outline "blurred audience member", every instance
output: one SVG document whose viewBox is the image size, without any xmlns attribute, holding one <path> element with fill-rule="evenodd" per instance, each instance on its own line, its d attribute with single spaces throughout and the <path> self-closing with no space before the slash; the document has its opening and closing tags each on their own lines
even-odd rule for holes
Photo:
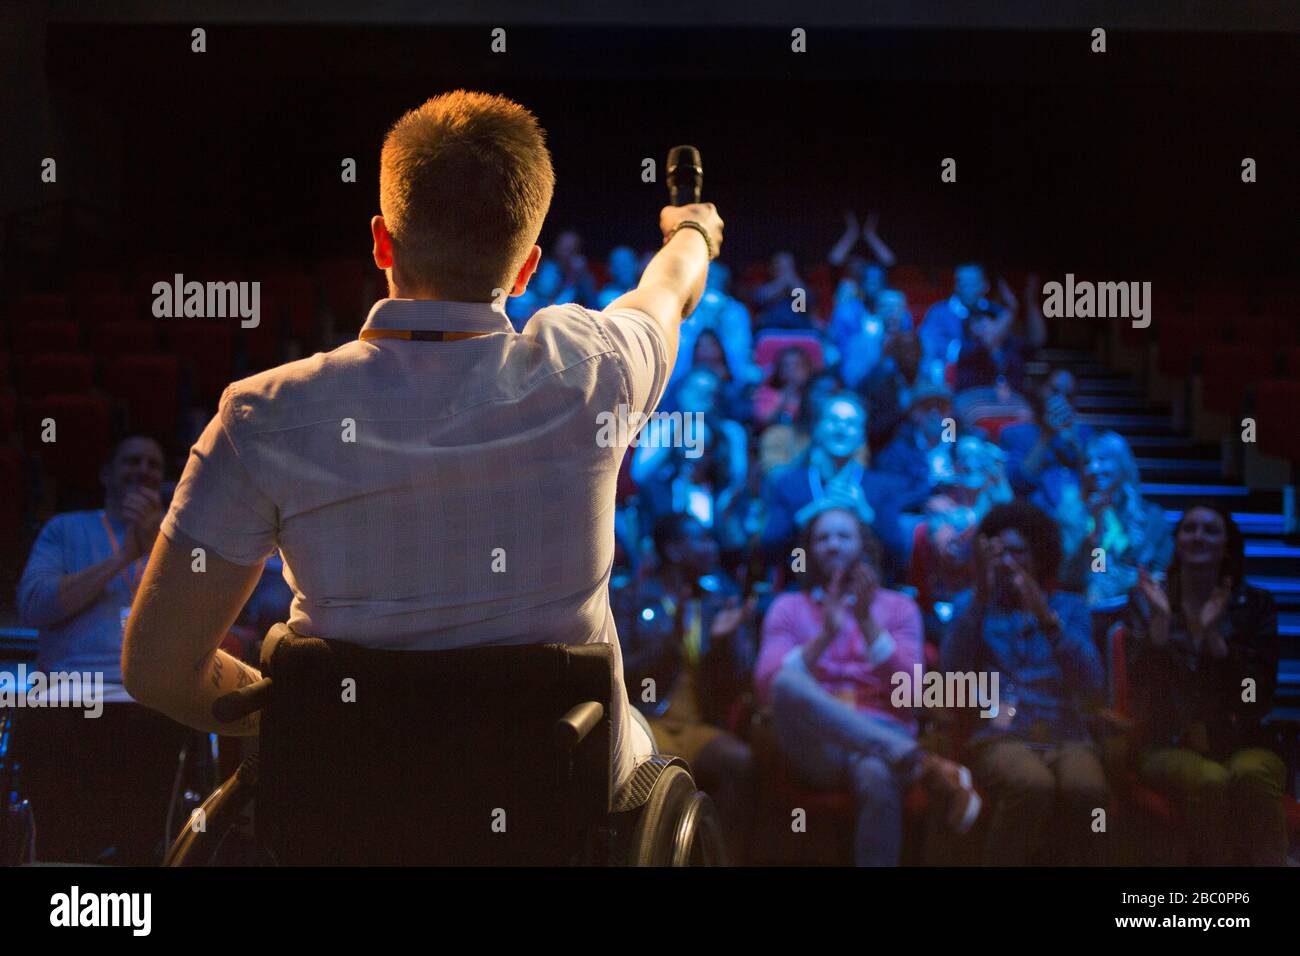
<svg viewBox="0 0 1300 956">
<path fill-rule="evenodd" d="M 1162 573 L 1172 557 L 1173 541 L 1161 506 L 1142 497 L 1137 466 L 1127 441 L 1116 432 L 1103 432 L 1088 442 L 1086 464 L 1077 494 L 1066 491 L 1059 513 L 1068 549 L 1061 573 L 1062 586 L 1085 592 L 1092 612 L 1114 615 L 1125 607 L 1130 593 L 1137 583 L 1139 569 Z"/>
<path fill-rule="evenodd" d="M 1194 862 L 1203 865 L 1285 865 L 1287 838 L 1284 804 L 1285 763 L 1269 749 L 1270 736 L 1260 725 L 1271 709 L 1277 680 L 1278 650 L 1277 613 L 1271 595 L 1244 582 L 1244 539 L 1231 514 L 1216 505 L 1198 504 L 1186 509 L 1173 531 L 1176 548 L 1166 587 L 1142 568 L 1130 610 L 1127 649 L 1135 715 L 1146 745 L 1138 764 L 1143 781 L 1179 802 L 1186 816 Z"/>
<path fill-rule="evenodd" d="M 986 297 L 990 288 L 982 266 L 970 263 L 958 266 L 954 273 L 954 294 L 948 299 L 933 305 L 927 312 L 920 327 L 920 336 L 925 357 L 949 364 L 956 362 L 963 340 L 967 337 L 970 320 L 979 315 L 991 317 L 993 323 L 983 332 L 991 341 L 1002 342 L 1008 334 L 1014 318 L 1010 310 L 991 301 Z"/>
<path fill-rule="evenodd" d="M 1026 362 L 1031 351 L 1042 346 L 1046 340 L 1046 328 L 1036 301 L 1039 290 L 1037 277 L 1030 275 L 1025 292 L 1028 309 L 1028 328 L 1024 336 L 1017 334 L 1005 316 L 1014 316 L 1019 309 L 1019 303 L 1004 280 L 999 280 L 999 293 L 1004 306 L 976 304 L 968 317 L 957 363 L 955 387 L 957 391 L 995 385 L 1002 382 L 1018 393 L 1024 388 Z"/>
<path fill-rule="evenodd" d="M 897 262 L 893 251 L 881 240 L 878 233 L 879 217 L 874 211 L 869 213 L 864 229 L 852 211 L 846 210 L 844 214 L 845 230 L 827 255 L 828 264 L 839 273 L 835 297 L 837 303 L 846 299 L 857 299 L 862 301 L 868 313 L 875 314 L 877 310 L 877 296 L 886 288 L 887 270 Z M 853 253 L 853 249 L 860 238 L 870 247 L 875 260 L 870 262 Z"/>
<path fill-rule="evenodd" d="M 995 506 L 982 520 L 977 535 L 975 588 L 956 611 L 956 619 L 941 650 L 941 667 L 946 673 L 1000 674 L 997 716 L 980 720 L 971 742 L 976 776 L 991 797 L 991 817 L 984 859 L 994 865 L 1030 865 L 1051 835 L 1068 863 L 1100 862 L 1102 840 L 1092 829 L 1095 809 L 1106 807 L 1108 792 L 1100 759 L 1090 739 L 1084 713 L 1098 704 L 1103 690 L 1103 668 L 1092 639 L 1088 611 L 1081 597 L 1052 588 L 1052 578 L 1061 556 L 1060 534 L 1051 517 L 1030 503 L 1014 502 Z"/>
<path fill-rule="evenodd" d="M 911 332 L 912 322 L 904 293 L 887 288 L 878 295 L 879 314 L 863 316 L 860 325 L 840 343 L 840 373 L 847 387 L 858 388 L 877 367 L 882 357 L 885 343 L 901 332 Z"/>
<path fill-rule="evenodd" d="M 638 259 L 634 250 L 627 246 L 618 246 L 610 251 L 607 262 L 609 281 L 599 292 L 595 309 L 604 310 L 616 299 L 637 285 L 640 274 Z"/>
<path fill-rule="evenodd" d="M 655 454 L 644 463 L 645 475 L 637 480 L 639 491 L 638 499 L 643 517 L 642 527 L 650 527 L 667 514 L 690 514 L 708 528 L 713 529 L 722 508 L 728 505 L 744 480 L 747 471 L 742 470 L 737 479 L 730 442 L 719 419 L 684 417 L 682 421 L 683 440 L 669 440 L 666 448 L 648 449 Z M 639 445 L 637 451 L 647 450 L 647 445 Z M 743 469 L 746 463 L 743 456 L 740 464 Z"/>
<path fill-rule="evenodd" d="M 719 381 L 718 410 L 729 418 L 742 423 L 748 423 L 752 414 L 752 400 L 749 394 L 749 388 L 743 383 L 736 380 L 728 363 L 721 340 L 712 329 L 702 329 L 696 338 L 691 363 L 692 367 L 713 373 Z"/>
<path fill-rule="evenodd" d="M 896 866 L 902 841 L 903 799 L 909 787 L 920 779 L 942 800 L 949 824 L 961 832 L 971 827 L 980 809 L 967 769 L 922 750 L 916 742 L 917 725 L 910 709 L 896 708 L 891 700 L 895 673 L 911 674 L 921 662 L 921 618 L 912 599 L 882 587 L 875 543 L 858 496 L 838 496 L 837 489 L 808 514 L 802 542 L 807 564 L 800 591 L 779 594 L 765 617 L 755 683 L 761 700 L 770 704 L 773 733 L 779 753 L 803 782 L 816 787 L 848 786 L 854 794 L 857 814 L 853 853 L 858 866 Z"/>
<path fill-rule="evenodd" d="M 697 340 L 706 332 L 712 333 L 719 341 L 729 370 L 729 378 L 743 387 L 752 385 L 761 380 L 762 374 L 753 361 L 753 336 L 749 312 L 745 305 L 728 294 L 730 271 L 726 265 L 716 260 L 710 263 L 706 288 L 697 306 L 682 323 L 679 350 L 679 359 L 673 370 L 673 379 L 679 378 L 685 371 L 680 356 L 693 356 Z"/>
<path fill-rule="evenodd" d="M 757 428 L 761 429 L 773 424 L 794 424 L 799 416 L 805 388 L 813 376 L 813 366 L 806 353 L 798 347 L 789 347 L 779 353 L 766 381 L 756 389 L 753 398 L 752 420 Z"/>
<path fill-rule="evenodd" d="M 1000 444 L 1007 456 L 1007 476 L 1016 495 L 1025 497 L 1052 513 L 1058 510 L 1066 487 L 1077 487 L 1086 448 L 1093 435 L 1092 428 L 1078 421 L 1072 402 L 1076 388 L 1075 377 L 1067 370 L 1058 368 L 1051 371 L 1034 395 L 1035 421 L 1007 425 L 1000 433 Z"/>
<path fill-rule="evenodd" d="M 936 381 L 922 374 L 922 350 L 920 340 L 915 332 L 901 331 L 886 340 L 882 359 L 873 370 L 860 384 L 857 390 L 871 410 L 869 437 L 872 450 L 877 452 L 888 444 L 897 428 L 907 416 L 913 390 L 923 383 Z"/>
<path fill-rule="evenodd" d="M 951 394 L 945 386 L 921 384 L 913 390 L 906 418 L 896 430 L 893 439 L 872 461 L 879 470 L 903 476 L 913 487 L 924 487 L 928 493 L 954 477 L 953 451 L 956 443 L 955 421 L 951 419 Z"/>
<path fill-rule="evenodd" d="M 630 700 L 650 721 L 659 752 L 683 757 L 690 765 L 699 787 L 709 793 L 719 808 L 733 863 L 743 861 L 744 837 L 748 823 L 754 783 L 750 747 L 725 728 L 731 724 L 732 711 L 748 691 L 755 654 L 752 601 L 742 605 L 736 585 L 718 568 L 718 550 L 714 539 L 700 523 L 688 515 L 672 514 L 660 518 L 653 532 L 658 569 L 635 587 L 611 595 Z"/>
<path fill-rule="evenodd" d="M 899 516 L 903 510 L 919 508 L 925 497 L 925 489 L 910 487 L 903 477 L 867 468 L 865 443 L 866 411 L 856 395 L 844 391 L 825 402 L 815 425 L 812 444 L 807 453 L 793 463 L 770 473 L 764 491 L 766 522 L 761 540 L 765 558 L 772 563 L 786 564 L 796 535 L 797 514 L 811 503 L 819 501 L 833 481 L 861 489 L 872 515 L 869 523 L 884 547 L 883 567 L 890 579 L 898 579 L 905 560 Z"/>
<path fill-rule="evenodd" d="M 563 302 L 573 302 L 588 307 L 594 307 L 596 300 L 595 280 L 588 269 L 586 259 L 582 252 L 582 239 L 576 232 L 569 230 L 560 233 L 555 240 L 553 256 L 561 271 L 561 286 L 556 301 Z"/>
<path fill-rule="evenodd" d="M 166 834 L 166 818 L 179 752 L 190 731 L 165 717 L 134 702 L 124 689 L 120 665 L 123 630 L 162 518 L 163 449 L 151 437 L 133 436 L 119 442 L 99 474 L 105 490 L 104 509 L 57 514 L 41 529 L 18 586 L 18 612 L 24 626 L 38 629 L 37 669 L 45 675 L 76 674 L 81 678 L 81 699 L 60 696 L 61 705 L 16 709 L 14 738 L 36 821 L 38 859 L 50 863 L 158 864 Z"/>
<path fill-rule="evenodd" d="M 799 276 L 796 268 L 794 256 L 788 252 L 777 252 L 771 260 L 772 279 L 754 291 L 753 299 L 760 311 L 754 322 L 754 331 L 773 330 L 818 330 L 812 316 L 815 304 L 808 286 Z"/>
</svg>

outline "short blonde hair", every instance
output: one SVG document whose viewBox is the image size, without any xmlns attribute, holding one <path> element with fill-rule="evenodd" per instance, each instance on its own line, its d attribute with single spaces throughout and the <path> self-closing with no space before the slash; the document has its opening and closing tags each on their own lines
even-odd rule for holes
<svg viewBox="0 0 1300 956">
<path fill-rule="evenodd" d="M 412 290 L 464 301 L 487 301 L 499 289 L 509 289 L 538 237 L 554 191 L 554 172 L 542 129 L 531 112 L 503 96 L 458 90 L 433 98 L 402 116 L 387 133 L 381 152 L 380 207 L 393 241 L 395 271 Z"/>
</svg>

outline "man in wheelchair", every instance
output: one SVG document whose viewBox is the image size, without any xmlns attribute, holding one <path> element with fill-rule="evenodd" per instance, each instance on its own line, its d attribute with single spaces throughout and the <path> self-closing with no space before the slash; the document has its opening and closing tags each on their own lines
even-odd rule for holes
<svg viewBox="0 0 1300 956">
<path fill-rule="evenodd" d="M 599 313 L 574 304 L 544 307 L 517 333 L 505 315 L 504 300 L 523 293 L 542 256 L 537 242 L 555 181 L 542 130 L 528 110 L 502 97 L 458 91 L 432 99 L 403 116 L 387 134 L 381 156 L 380 207 L 372 222 L 374 262 L 387 276 L 389 296 L 373 305 L 356 341 L 233 383 L 192 451 L 130 613 L 121 657 L 126 688 L 136 699 L 193 728 L 262 738 L 258 831 L 280 862 L 469 862 L 507 858 L 500 849 L 529 825 L 531 811 L 512 812 L 506 788 L 522 779 L 554 783 L 556 793 L 587 780 L 582 743 L 593 740 L 606 775 L 598 789 L 604 814 L 561 802 L 552 809 L 576 814 L 560 830 L 591 841 L 590 821 L 658 801 L 700 819 L 710 812 L 683 769 L 654 758 L 651 736 L 631 715 L 608 595 L 617 473 L 626 449 L 599 440 L 608 414 L 647 416 L 657 406 L 676 358 L 680 322 L 702 295 L 708 264 L 721 247 L 723 222 L 709 203 L 665 208 L 659 216 L 664 243 L 636 286 Z M 294 595 L 285 640 L 268 641 L 274 692 L 267 697 L 261 673 L 217 648 L 277 549 Z M 323 821 L 327 804 L 353 824 L 347 832 L 276 831 L 262 803 Z M 346 781 L 352 802 L 334 803 L 284 786 Z M 484 857 L 422 837 L 473 829 Z M 358 831 L 398 854 L 384 859 L 358 852 Z M 503 653 L 527 645 L 559 645 L 544 661 Z M 488 803 L 452 810 L 446 792 Z M 557 854 L 523 851 L 524 861 L 553 861 Z M 611 859 L 600 852 L 568 853 L 562 859 Z M 462 688 L 439 674 L 468 675 Z M 677 863 L 695 852 L 678 844 Z M 388 802 L 366 801 L 366 787 Z M 661 853 L 639 862 L 673 862 Z M 575 663 L 591 647 L 599 658 Z"/>
</svg>

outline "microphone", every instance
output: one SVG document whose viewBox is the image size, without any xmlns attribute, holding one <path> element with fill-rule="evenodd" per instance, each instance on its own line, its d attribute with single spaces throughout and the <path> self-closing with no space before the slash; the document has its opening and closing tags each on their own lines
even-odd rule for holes
<svg viewBox="0 0 1300 956">
<path fill-rule="evenodd" d="M 703 174 L 700 153 L 695 147 L 688 145 L 681 145 L 670 150 L 667 162 L 667 182 L 671 206 L 681 206 L 701 201 Z"/>
</svg>

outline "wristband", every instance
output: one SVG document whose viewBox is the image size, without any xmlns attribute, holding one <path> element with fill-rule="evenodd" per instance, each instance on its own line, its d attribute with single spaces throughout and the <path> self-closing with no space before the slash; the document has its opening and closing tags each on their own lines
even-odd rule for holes
<svg viewBox="0 0 1300 956">
<path fill-rule="evenodd" d="M 716 258 L 716 254 L 712 240 L 706 228 L 699 222 L 692 220 L 686 220 L 676 224 L 663 241 L 665 245 L 683 228 L 689 228 L 698 232 L 703 238 L 706 244 L 709 260 L 711 261 Z"/>
</svg>

